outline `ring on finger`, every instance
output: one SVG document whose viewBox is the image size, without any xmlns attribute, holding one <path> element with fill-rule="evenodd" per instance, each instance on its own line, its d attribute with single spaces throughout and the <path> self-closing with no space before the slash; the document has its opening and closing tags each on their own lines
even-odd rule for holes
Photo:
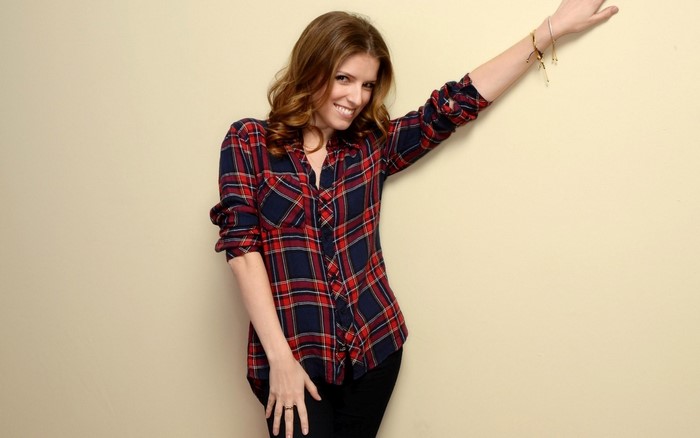
<svg viewBox="0 0 700 438">
<path fill-rule="evenodd" d="M 285 411 L 289 410 L 293 410 L 294 406 L 293 405 L 291 406 L 283 406 L 283 408 Z"/>
</svg>

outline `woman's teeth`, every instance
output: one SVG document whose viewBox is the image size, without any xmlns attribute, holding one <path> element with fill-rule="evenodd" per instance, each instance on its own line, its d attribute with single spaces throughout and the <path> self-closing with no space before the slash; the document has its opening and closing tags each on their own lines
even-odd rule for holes
<svg viewBox="0 0 700 438">
<path fill-rule="evenodd" d="M 342 114 L 348 116 L 352 115 L 354 112 L 354 110 L 349 109 L 345 107 L 337 105 L 335 105 L 336 110 Z"/>
</svg>

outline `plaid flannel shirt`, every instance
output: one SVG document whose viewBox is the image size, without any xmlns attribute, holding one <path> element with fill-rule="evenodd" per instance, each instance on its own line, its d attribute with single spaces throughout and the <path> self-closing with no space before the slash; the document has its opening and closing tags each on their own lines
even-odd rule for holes
<svg viewBox="0 0 700 438">
<path fill-rule="evenodd" d="M 450 82 L 433 92 L 424 106 L 390 122 L 388 138 L 381 144 L 378 130 L 357 141 L 348 141 L 340 131 L 327 144 L 328 154 L 320 175 L 319 186 L 299 142 L 286 145 L 287 155 L 281 158 L 272 157 L 266 150 L 266 122 L 253 119 L 243 119 L 232 125 L 222 144 L 220 160 L 220 201 L 210 212 L 212 222 L 220 227 L 220 238 L 216 245 L 216 251 L 225 251 L 228 259 L 253 251 L 260 252 L 264 260 L 281 326 L 294 355 L 311 377 L 337 384 L 342 383 L 346 364 L 351 362 L 353 375 L 358 378 L 402 346 L 408 333 L 401 311 L 388 281 L 379 238 L 379 219 L 382 188 L 387 177 L 409 166 L 444 140 L 458 127 L 476 118 L 479 111 L 489 105 L 472 85 L 468 75 L 457 82 Z M 248 351 L 248 378 L 269 379 L 269 365 L 260 341 L 251 324 Z"/>
</svg>

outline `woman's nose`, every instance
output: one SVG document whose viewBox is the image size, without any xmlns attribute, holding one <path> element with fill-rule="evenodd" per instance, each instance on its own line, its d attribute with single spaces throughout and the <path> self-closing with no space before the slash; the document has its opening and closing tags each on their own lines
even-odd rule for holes
<svg viewBox="0 0 700 438">
<path fill-rule="evenodd" d="M 347 97 L 349 102 L 353 104 L 353 105 L 357 105 L 361 102 L 362 96 L 362 85 L 356 86 L 353 85 L 350 89 Z"/>
</svg>

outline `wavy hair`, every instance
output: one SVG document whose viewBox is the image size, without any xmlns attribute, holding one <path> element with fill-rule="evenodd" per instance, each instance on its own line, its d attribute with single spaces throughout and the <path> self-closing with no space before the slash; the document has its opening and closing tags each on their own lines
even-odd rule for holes
<svg viewBox="0 0 700 438">
<path fill-rule="evenodd" d="M 320 104 L 330 96 L 332 82 L 339 67 L 348 57 L 357 54 L 367 54 L 379 60 L 378 76 L 370 100 L 344 134 L 355 140 L 362 138 L 371 130 L 379 129 L 384 139 L 387 134 L 389 115 L 384 103 L 393 83 L 393 69 L 388 49 L 380 33 L 366 18 L 351 13 L 334 11 L 322 15 L 313 20 L 302 33 L 292 51 L 288 65 L 278 73 L 268 92 L 270 107 L 266 139 L 268 150 L 275 156 L 285 155 L 284 144 L 300 138 L 304 129 L 314 130 L 322 138 L 320 130 L 312 124 L 314 114 Z M 321 98 L 315 98 L 321 90 L 325 90 Z M 319 144 L 316 150 L 324 145 Z"/>
</svg>

